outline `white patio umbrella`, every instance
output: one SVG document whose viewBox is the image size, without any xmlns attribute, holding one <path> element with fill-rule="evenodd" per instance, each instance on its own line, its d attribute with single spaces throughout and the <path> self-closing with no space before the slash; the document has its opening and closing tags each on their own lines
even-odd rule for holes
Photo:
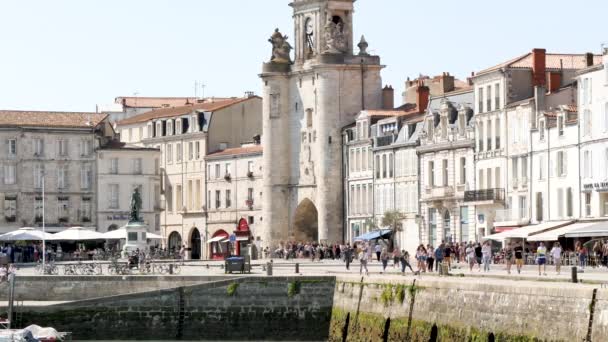
<svg viewBox="0 0 608 342">
<path fill-rule="evenodd" d="M 46 240 L 61 241 L 74 241 L 97 240 L 104 240 L 105 238 L 103 234 L 87 228 L 81 227 L 72 227 L 55 234 Z"/>
<path fill-rule="evenodd" d="M 102 234 L 104 239 L 111 240 L 115 240 L 126 239 L 127 235 L 127 232 L 125 228 L 121 228 L 119 229 L 107 232 L 103 234 Z M 147 232 L 146 234 L 146 238 L 149 239 L 163 239 L 163 237 L 159 235 L 153 233 Z"/>
<path fill-rule="evenodd" d="M 31 227 L 23 227 L 11 232 L 0 235 L 0 241 L 41 241 L 44 239 L 50 239 L 53 235 Z"/>
</svg>

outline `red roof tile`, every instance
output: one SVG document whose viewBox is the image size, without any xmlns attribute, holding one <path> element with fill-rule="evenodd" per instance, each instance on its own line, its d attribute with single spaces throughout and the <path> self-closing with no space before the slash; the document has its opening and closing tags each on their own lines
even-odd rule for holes
<svg viewBox="0 0 608 342">
<path fill-rule="evenodd" d="M 255 153 L 262 152 L 263 150 L 262 145 L 254 145 L 252 146 L 238 147 L 234 148 L 230 148 L 220 151 L 212 153 L 207 155 L 207 157 L 214 157 L 234 155 L 239 155 Z"/>
<path fill-rule="evenodd" d="M 198 98 L 194 97 L 116 97 L 115 102 L 127 107 L 154 108 L 172 107 L 181 106 L 197 103 Z"/>
<path fill-rule="evenodd" d="M 92 128 L 98 126 L 103 120 L 107 118 L 107 114 L 80 112 L 61 112 L 39 111 L 24 111 L 0 110 L 0 126 L 19 127 L 45 127 L 68 128 Z"/>
<path fill-rule="evenodd" d="M 254 97 L 240 98 L 234 98 L 212 102 L 199 103 L 185 106 L 164 108 L 158 109 L 128 118 L 117 122 L 117 125 L 127 125 L 145 122 L 153 119 L 174 117 L 188 114 L 196 110 L 210 112 L 217 111 L 248 100 L 254 98 L 260 98 L 254 95 Z"/>
<path fill-rule="evenodd" d="M 566 54 L 546 53 L 546 69 L 558 69 L 562 68 L 567 69 L 582 69 L 587 67 L 585 54 Z M 477 72 L 476 74 L 481 74 L 497 70 L 504 67 L 507 68 L 532 68 L 533 64 L 533 57 L 532 53 L 528 53 L 505 62 Z M 594 65 L 602 63 L 602 55 L 594 55 Z"/>
</svg>

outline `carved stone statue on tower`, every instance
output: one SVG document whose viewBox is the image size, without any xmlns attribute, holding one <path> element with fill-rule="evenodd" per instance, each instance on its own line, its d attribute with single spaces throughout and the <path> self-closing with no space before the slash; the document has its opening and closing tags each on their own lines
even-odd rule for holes
<svg viewBox="0 0 608 342">
<path fill-rule="evenodd" d="M 292 64 L 291 60 L 290 53 L 292 49 L 291 45 L 287 42 L 288 36 L 281 34 L 278 27 L 268 41 L 272 44 L 272 52 L 271 63 L 284 64 Z"/>
<path fill-rule="evenodd" d="M 335 23 L 331 16 L 326 23 L 325 28 L 325 42 L 326 48 L 324 52 L 331 54 L 338 54 L 345 53 L 347 49 L 346 35 L 344 31 L 344 26 L 341 20 Z"/>
</svg>

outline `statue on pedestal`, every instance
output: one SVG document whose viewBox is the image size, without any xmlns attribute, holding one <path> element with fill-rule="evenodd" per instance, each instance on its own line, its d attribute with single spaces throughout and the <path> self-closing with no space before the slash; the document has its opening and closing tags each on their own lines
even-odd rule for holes
<svg viewBox="0 0 608 342">
<path fill-rule="evenodd" d="M 139 215 L 142 205 L 142 200 L 138 188 L 135 188 L 133 193 L 131 197 L 131 203 L 130 207 L 131 209 L 129 222 L 141 222 Z"/>
<path fill-rule="evenodd" d="M 287 42 L 288 36 L 280 33 L 278 27 L 268 41 L 272 44 L 272 52 L 271 63 L 282 64 L 291 64 L 290 52 L 292 49 L 291 45 Z"/>
</svg>

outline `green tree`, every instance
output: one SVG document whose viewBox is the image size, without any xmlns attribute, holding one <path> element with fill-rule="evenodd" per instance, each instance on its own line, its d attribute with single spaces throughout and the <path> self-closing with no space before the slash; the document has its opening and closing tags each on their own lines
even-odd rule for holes
<svg viewBox="0 0 608 342">
<path fill-rule="evenodd" d="M 405 218 L 405 214 L 397 210 L 391 210 L 386 212 L 385 212 L 381 222 L 383 227 L 390 227 L 391 231 L 391 236 L 389 242 L 389 251 L 393 251 L 395 244 L 396 233 L 402 230 L 402 222 Z"/>
</svg>

